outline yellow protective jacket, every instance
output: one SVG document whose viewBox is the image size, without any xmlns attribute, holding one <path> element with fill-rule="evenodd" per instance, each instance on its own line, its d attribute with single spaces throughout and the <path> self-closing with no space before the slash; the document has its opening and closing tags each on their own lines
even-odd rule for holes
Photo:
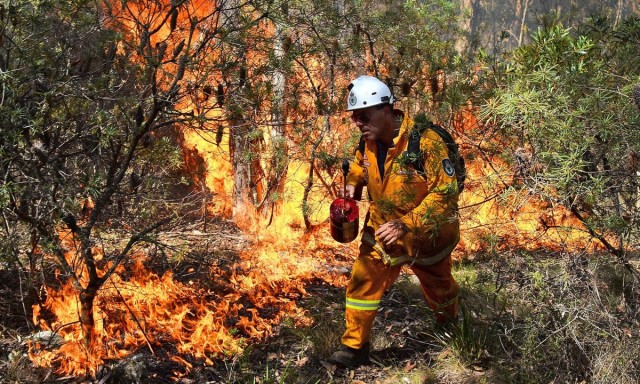
<svg viewBox="0 0 640 384">
<path fill-rule="evenodd" d="M 347 177 L 347 184 L 357 186 L 366 185 L 371 200 L 368 215 L 368 226 L 372 227 L 373 231 L 365 226 L 365 234 L 375 232 L 382 224 L 398 218 L 410 229 L 407 234 L 385 250 L 392 257 L 408 257 L 420 260 L 426 265 L 435 263 L 450 254 L 459 240 L 459 222 L 457 209 L 458 199 L 458 190 L 455 172 L 449 159 L 446 145 L 437 133 L 429 129 L 423 132 L 420 141 L 420 148 L 424 153 L 424 173 L 419 172 L 410 163 L 412 155 L 407 151 L 410 131 L 414 126 L 414 121 L 399 111 L 394 111 L 398 117 L 399 131 L 387 153 L 384 169 L 384 177 L 381 177 L 376 156 L 377 151 L 376 142 L 365 142 L 364 148 L 358 150 Z"/>
</svg>

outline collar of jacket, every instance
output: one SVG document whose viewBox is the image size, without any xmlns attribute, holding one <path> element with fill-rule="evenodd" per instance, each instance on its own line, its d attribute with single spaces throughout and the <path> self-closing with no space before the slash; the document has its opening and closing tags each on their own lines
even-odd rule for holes
<svg viewBox="0 0 640 384">
<path fill-rule="evenodd" d="M 393 146 L 390 148 L 397 147 L 401 140 L 405 143 L 408 139 L 410 129 L 413 127 L 414 123 L 412 119 L 406 114 L 399 110 L 394 110 L 394 114 L 400 118 L 397 120 L 394 119 L 395 129 L 398 130 L 398 134 L 394 137 L 393 142 Z"/>
</svg>

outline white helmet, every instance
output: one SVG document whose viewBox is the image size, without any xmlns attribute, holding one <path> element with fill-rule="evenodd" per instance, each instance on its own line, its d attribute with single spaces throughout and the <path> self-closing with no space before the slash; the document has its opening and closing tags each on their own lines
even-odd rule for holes
<svg viewBox="0 0 640 384">
<path fill-rule="evenodd" d="M 351 111 L 370 107 L 381 104 L 392 104 L 395 100 L 388 86 L 377 78 L 370 76 L 360 76 L 352 81 L 348 87 L 349 93 L 347 103 L 347 111 Z"/>
</svg>

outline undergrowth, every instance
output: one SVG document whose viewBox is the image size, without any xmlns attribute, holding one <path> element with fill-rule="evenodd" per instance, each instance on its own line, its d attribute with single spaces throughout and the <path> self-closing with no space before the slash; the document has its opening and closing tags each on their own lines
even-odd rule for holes
<svg viewBox="0 0 640 384">
<path fill-rule="evenodd" d="M 247 345 L 243 353 L 218 362 L 211 368 L 200 367 L 196 361 L 191 375 L 209 383 L 517 383 L 636 383 L 640 373 L 640 320 L 637 314 L 640 307 L 638 284 L 612 256 L 605 254 L 593 255 L 566 253 L 512 251 L 499 253 L 495 250 L 454 264 L 454 275 L 461 288 L 460 322 L 444 327 L 437 326 L 423 299 L 416 278 L 404 272 L 383 299 L 373 329 L 371 363 L 355 370 L 340 369 L 328 363 L 327 359 L 339 344 L 344 327 L 344 289 L 319 281 L 307 285 L 307 295 L 298 303 L 314 321 L 307 327 L 296 325 L 293 320 L 285 319 L 277 328 L 274 335 L 264 342 Z M 0 383 L 31 383 L 58 380 L 49 372 L 29 374 L 40 379 L 29 380 L 25 373 L 33 369 L 26 358 L 16 359 L 14 354 L 2 354 Z"/>
<path fill-rule="evenodd" d="M 484 353 L 492 367 L 502 372 L 506 382 L 526 383 L 573 382 L 606 383 L 635 383 L 640 375 L 640 344 L 637 312 L 639 296 L 637 283 L 607 254 L 589 256 L 582 254 L 509 253 L 504 255 L 494 255 L 488 259 L 477 259 L 472 264 L 478 275 L 472 285 L 465 286 L 465 302 L 474 314 L 475 329 L 484 332 Z"/>
</svg>

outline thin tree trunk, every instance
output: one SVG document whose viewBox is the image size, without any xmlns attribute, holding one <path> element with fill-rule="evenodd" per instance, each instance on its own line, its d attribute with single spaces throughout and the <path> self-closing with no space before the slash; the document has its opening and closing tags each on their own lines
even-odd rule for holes
<svg viewBox="0 0 640 384">
<path fill-rule="evenodd" d="M 98 289 L 98 287 L 89 287 L 80 291 L 79 300 L 80 298 L 80 320 L 85 346 L 89 349 L 93 344 L 95 333 L 95 322 L 93 309 L 94 303 Z"/>
<path fill-rule="evenodd" d="M 233 208 L 232 215 L 234 219 L 246 218 L 253 213 L 248 211 L 250 188 L 250 164 L 244 160 L 243 156 L 248 150 L 247 142 L 246 138 L 247 134 L 247 127 L 241 115 L 237 114 L 230 119 L 230 137 L 229 142 L 231 148 L 234 184 L 233 191 Z"/>
<path fill-rule="evenodd" d="M 618 0 L 616 4 L 615 14 L 614 23 L 614 28 L 616 28 L 619 24 L 622 18 L 623 10 L 624 10 L 625 2 L 624 0 Z M 637 0 L 633 0 L 632 2 L 637 2 Z"/>
<path fill-rule="evenodd" d="M 523 40 L 526 30 L 527 30 L 526 25 L 526 19 L 528 8 L 529 0 L 523 0 L 524 3 L 520 19 L 520 29 L 518 39 L 518 47 L 519 47 L 523 44 Z"/>
<path fill-rule="evenodd" d="M 459 37 L 456 43 L 456 50 L 459 52 L 464 52 L 472 48 L 468 45 L 471 40 L 469 37 L 472 33 L 473 11 L 472 4 L 472 0 L 462 0 L 461 3 L 460 8 L 463 13 L 466 10 L 471 10 L 472 13 L 470 17 L 462 18 L 459 23 L 460 29 L 465 32 L 464 34 Z"/>
<path fill-rule="evenodd" d="M 221 28 L 232 31 L 229 35 L 229 42 L 235 49 L 238 59 L 238 66 L 235 80 L 226 97 L 231 101 L 226 104 L 229 115 L 229 150 L 232 164 L 234 185 L 232 195 L 232 218 L 240 225 L 253 225 L 248 220 L 255 219 L 254 204 L 256 196 L 252 196 L 252 187 L 259 181 L 252 177 L 251 147 L 249 138 L 250 126 L 245 115 L 245 107 L 243 103 L 246 87 L 248 87 L 248 76 L 246 56 L 246 44 L 240 32 L 240 25 L 242 6 L 240 0 L 225 0 L 220 3 Z"/>
<path fill-rule="evenodd" d="M 634 178 L 633 179 L 633 184 L 636 188 L 635 193 L 635 206 L 638 210 L 639 213 L 640 211 L 640 171 L 637 171 Z"/>
<path fill-rule="evenodd" d="M 285 136 L 286 130 L 287 112 L 285 102 L 285 98 L 287 86 L 286 75 L 285 71 L 288 51 L 291 47 L 291 36 L 285 29 L 281 23 L 275 23 L 274 43 L 273 50 L 275 61 L 275 71 L 271 82 L 273 91 L 270 124 L 271 128 L 270 132 L 273 155 L 271 162 L 271 168 L 267 185 L 267 191 L 262 201 L 266 200 L 271 192 L 276 191 L 280 195 L 283 191 L 286 180 L 288 152 L 287 144 Z M 277 199 L 262 207 L 263 214 L 274 213 L 282 203 L 283 199 Z"/>
</svg>

